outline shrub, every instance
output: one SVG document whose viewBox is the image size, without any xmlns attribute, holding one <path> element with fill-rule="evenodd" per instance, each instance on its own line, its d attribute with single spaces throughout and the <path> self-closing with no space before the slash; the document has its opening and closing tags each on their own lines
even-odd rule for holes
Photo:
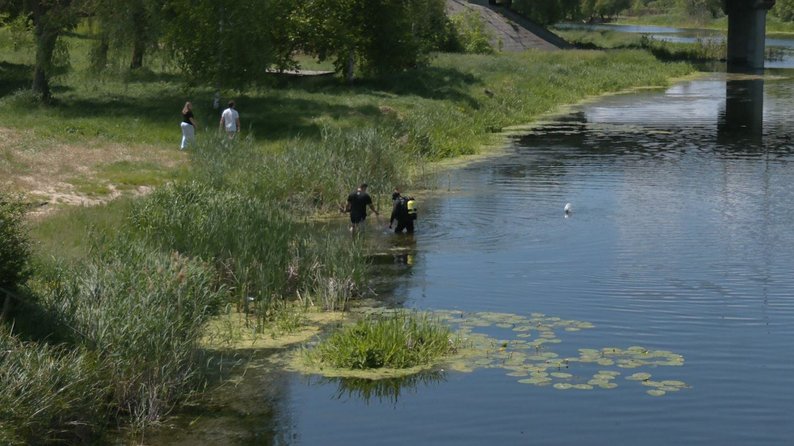
<svg viewBox="0 0 794 446">
<path fill-rule="evenodd" d="M 0 194 L 0 303 L 1 307 L 0 318 L 5 317 L 11 297 L 11 293 L 15 292 L 18 286 L 25 282 L 31 273 L 30 266 L 31 244 L 23 224 L 24 208 L 21 203 Z"/>
</svg>

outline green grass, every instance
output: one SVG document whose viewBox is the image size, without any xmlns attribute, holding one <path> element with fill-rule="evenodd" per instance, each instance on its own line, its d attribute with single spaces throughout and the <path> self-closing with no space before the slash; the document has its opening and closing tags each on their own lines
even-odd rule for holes
<svg viewBox="0 0 794 446">
<path fill-rule="evenodd" d="M 662 26 L 671 27 L 697 29 L 712 29 L 716 30 L 727 31 L 728 25 L 728 21 L 726 16 L 698 21 L 684 15 L 673 13 L 674 14 L 631 16 L 627 16 L 619 17 L 614 24 L 637 25 Z M 766 23 L 766 29 L 767 35 L 781 34 L 782 35 L 794 33 L 794 22 L 786 22 L 781 20 L 773 15 L 768 13 Z"/>
<path fill-rule="evenodd" d="M 312 349 L 306 351 L 306 359 L 310 362 L 337 368 L 360 370 L 385 368 L 402 369 L 431 364 L 455 349 L 455 343 L 450 328 L 426 315 L 404 311 L 384 316 L 371 316 L 349 326 L 342 327 Z"/>
<path fill-rule="evenodd" d="M 21 341 L 3 329 L 0 333 L 0 393 L 0 443 L 8 446 L 38 444 L 67 444 L 88 443 L 104 430 L 110 408 L 106 403 L 111 392 L 110 383 L 102 380 L 101 375 L 106 371 L 94 355 L 82 349 L 73 349 Z"/>
<path fill-rule="evenodd" d="M 677 61 L 711 61 L 725 59 L 727 50 L 725 42 L 713 42 L 702 39 L 692 43 L 675 43 L 656 40 L 646 35 L 607 30 L 590 31 L 586 30 L 556 30 L 559 35 L 579 48 L 602 49 L 639 49 L 647 51 L 660 60 Z"/>
</svg>

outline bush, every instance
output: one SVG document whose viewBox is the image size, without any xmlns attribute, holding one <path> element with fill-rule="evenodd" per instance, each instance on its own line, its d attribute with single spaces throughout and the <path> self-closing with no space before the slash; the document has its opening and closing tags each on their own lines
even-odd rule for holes
<svg viewBox="0 0 794 446">
<path fill-rule="evenodd" d="M 14 293 L 21 284 L 25 282 L 31 273 L 30 266 L 31 244 L 23 224 L 24 208 L 21 203 L 0 194 L 0 305 L 2 305 L 0 316 L 5 316 L 11 297 L 10 293 Z"/>
<path fill-rule="evenodd" d="M 490 54 L 494 52 L 494 48 L 490 44 L 491 38 L 481 17 L 476 11 L 468 10 L 467 11 L 450 17 L 457 35 L 457 39 L 464 53 Z"/>
</svg>

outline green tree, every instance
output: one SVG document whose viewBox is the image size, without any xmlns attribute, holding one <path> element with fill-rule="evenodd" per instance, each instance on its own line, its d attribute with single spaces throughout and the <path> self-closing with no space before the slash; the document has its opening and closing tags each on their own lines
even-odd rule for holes
<svg viewBox="0 0 794 446">
<path fill-rule="evenodd" d="M 422 63 L 430 52 L 441 44 L 450 28 L 445 13 L 443 0 L 308 0 L 302 23 L 305 28 L 304 50 L 321 58 L 333 60 L 337 70 L 351 80 L 357 63 L 363 72 L 378 75 L 386 72 L 404 69 Z"/>
<path fill-rule="evenodd" d="M 771 13 L 775 16 L 779 18 L 784 21 L 794 21 L 794 0 L 777 0 L 775 6 L 771 9 Z"/>
<path fill-rule="evenodd" d="M 697 22 L 702 23 L 714 18 L 719 17 L 722 13 L 722 0 L 678 0 L 678 7 L 684 16 L 694 19 Z"/>
<path fill-rule="evenodd" d="M 582 0 L 581 5 L 581 11 L 584 17 L 593 18 L 597 17 L 603 19 L 613 17 L 623 11 L 631 7 L 631 0 Z"/>
<path fill-rule="evenodd" d="M 92 53 L 93 65 L 100 68 L 105 66 L 108 56 L 108 51 L 112 48 L 131 50 L 129 68 L 134 69 L 143 67 L 145 54 L 150 48 L 155 48 L 162 33 L 162 12 L 166 0 L 81 0 L 81 12 L 93 19 L 98 25 L 98 37 L 97 44 Z"/>
<path fill-rule="evenodd" d="M 166 30 L 165 41 L 172 52 L 178 65 L 194 80 L 205 83 L 214 82 L 217 86 L 239 88 L 262 77 L 275 59 L 272 38 L 268 31 L 273 24 L 272 5 L 282 3 L 253 0 L 237 0 L 233 2 L 223 2 L 212 0 L 170 0 L 165 9 Z"/>
<path fill-rule="evenodd" d="M 32 89 L 43 101 L 48 102 L 51 98 L 50 80 L 52 76 L 54 67 L 53 60 L 58 40 L 63 32 L 74 27 L 77 20 L 77 14 L 71 0 L 0 0 L 0 12 L 8 14 L 12 18 L 21 17 L 28 17 L 33 25 L 36 49 Z"/>
<path fill-rule="evenodd" d="M 579 4 L 580 0 L 512 0 L 511 9 L 541 24 L 551 24 L 567 18 L 574 18 L 578 17 L 580 8 Z"/>
</svg>

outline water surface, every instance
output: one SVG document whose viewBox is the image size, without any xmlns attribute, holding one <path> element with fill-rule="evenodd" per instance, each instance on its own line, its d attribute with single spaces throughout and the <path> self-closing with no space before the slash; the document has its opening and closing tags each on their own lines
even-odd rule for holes
<svg viewBox="0 0 794 446">
<path fill-rule="evenodd" d="M 559 353 L 575 355 L 578 348 L 643 346 L 684 355 L 684 366 L 651 369 L 655 378 L 684 380 L 690 388 L 660 397 L 649 396 L 643 386 L 624 380 L 630 369 L 614 381 L 620 385 L 613 390 L 565 391 L 522 384 L 501 369 L 479 369 L 469 374 L 446 371 L 404 382 L 366 383 L 280 373 L 275 377 L 253 369 L 214 411 L 184 416 L 170 436 L 153 440 L 165 444 L 301 444 L 310 445 L 389 444 L 476 445 L 489 444 L 598 445 L 637 445 L 788 444 L 794 436 L 794 398 L 794 255 L 794 125 L 791 112 L 794 84 L 783 70 L 763 80 L 714 75 L 661 90 L 607 97 L 543 124 L 514 139 L 504 153 L 438 178 L 445 193 L 420 199 L 421 216 L 414 239 L 394 242 L 403 248 L 392 260 L 380 258 L 380 272 L 390 276 L 390 292 L 379 297 L 388 304 L 427 310 L 495 311 L 526 316 L 536 313 L 594 323 L 594 329 L 559 333 Z M 372 227 L 367 236 L 390 243 L 392 236 Z M 575 375 L 592 373 L 586 365 L 574 364 L 566 371 Z M 562 207 L 570 201 L 575 211 L 566 219 Z"/>
</svg>

